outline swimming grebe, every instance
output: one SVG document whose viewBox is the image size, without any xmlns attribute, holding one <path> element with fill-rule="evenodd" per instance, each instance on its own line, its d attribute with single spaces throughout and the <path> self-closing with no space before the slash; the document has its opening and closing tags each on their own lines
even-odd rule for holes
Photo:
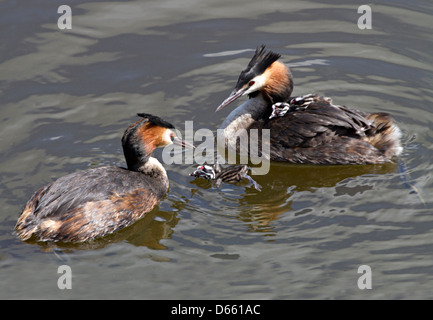
<svg viewBox="0 0 433 320">
<path fill-rule="evenodd" d="M 130 225 L 150 211 L 158 203 L 168 190 L 169 182 L 165 169 L 157 159 L 150 156 L 156 148 L 174 143 L 189 147 L 193 147 L 176 137 L 173 125 L 156 116 L 140 113 L 141 119 L 129 126 L 125 132 L 122 139 L 123 150 L 127 165 L 127 169 L 111 166 L 95 168 L 70 174 L 62 177 L 37 191 L 27 203 L 15 227 L 17 235 L 24 241 L 34 236 L 38 241 L 50 241 L 81 242 L 108 234 Z"/>
<path fill-rule="evenodd" d="M 248 95 L 250 99 L 232 111 L 219 128 L 224 130 L 224 148 L 230 147 L 239 153 L 239 144 L 236 144 L 236 132 L 241 129 L 249 131 L 257 128 L 259 133 L 263 129 L 270 129 L 269 154 L 263 156 L 271 160 L 295 163 L 320 164 L 363 164 L 384 163 L 403 152 L 400 141 L 401 133 L 391 115 L 384 113 L 374 113 L 368 114 L 342 106 L 334 105 L 330 98 L 309 95 L 298 98 L 291 98 L 293 87 L 292 75 L 288 67 L 278 61 L 280 54 L 265 50 L 265 46 L 258 47 L 253 57 L 246 68 L 241 72 L 234 90 L 229 96 L 215 111 L 221 110 L 241 96 Z M 262 143 L 260 133 L 258 139 L 259 147 Z"/>
<path fill-rule="evenodd" d="M 248 174 L 248 171 L 251 169 L 246 165 L 233 165 L 223 168 L 217 163 L 213 167 L 209 165 L 202 165 L 197 167 L 196 170 L 191 173 L 190 176 L 211 180 L 215 180 L 215 187 L 218 188 L 220 187 L 222 182 L 230 183 L 234 183 L 239 182 L 246 179 L 254 186 L 256 190 L 261 191 L 261 186 L 252 179 Z"/>
</svg>

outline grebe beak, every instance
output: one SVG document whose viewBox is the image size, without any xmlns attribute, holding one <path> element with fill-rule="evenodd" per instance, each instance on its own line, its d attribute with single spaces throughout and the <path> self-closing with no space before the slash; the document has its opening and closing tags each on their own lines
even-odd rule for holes
<svg viewBox="0 0 433 320">
<path fill-rule="evenodd" d="M 195 147 L 195 146 L 177 137 L 174 137 L 172 141 L 174 145 L 175 144 L 176 144 L 186 148 L 189 148 L 194 149 Z"/>
<path fill-rule="evenodd" d="M 226 107 L 231 103 L 240 97 L 248 90 L 248 86 L 244 87 L 246 88 L 242 88 L 238 90 L 235 89 L 229 96 L 228 98 L 224 100 L 221 104 L 215 111 L 216 112 L 217 112 Z"/>
</svg>

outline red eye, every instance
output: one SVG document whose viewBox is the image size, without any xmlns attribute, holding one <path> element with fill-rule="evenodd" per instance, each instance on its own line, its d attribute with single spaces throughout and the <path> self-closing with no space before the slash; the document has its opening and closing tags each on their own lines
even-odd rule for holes
<svg viewBox="0 0 433 320">
<path fill-rule="evenodd" d="M 255 81 L 250 81 L 249 84 L 249 86 L 253 86 L 255 83 Z"/>
</svg>

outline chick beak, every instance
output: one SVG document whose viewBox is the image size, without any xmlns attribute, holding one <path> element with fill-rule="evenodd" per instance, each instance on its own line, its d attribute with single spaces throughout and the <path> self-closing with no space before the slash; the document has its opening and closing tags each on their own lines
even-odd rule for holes
<svg viewBox="0 0 433 320">
<path fill-rule="evenodd" d="M 231 93 L 227 99 L 225 99 L 215 111 L 216 112 L 217 112 L 226 107 L 231 103 L 240 97 L 247 91 L 248 87 L 246 87 L 236 90 L 236 89 Z"/>
<path fill-rule="evenodd" d="M 190 148 L 193 149 L 196 147 L 191 144 L 177 137 L 174 137 L 172 141 L 174 145 L 175 144 L 176 144 L 186 148 Z"/>
</svg>

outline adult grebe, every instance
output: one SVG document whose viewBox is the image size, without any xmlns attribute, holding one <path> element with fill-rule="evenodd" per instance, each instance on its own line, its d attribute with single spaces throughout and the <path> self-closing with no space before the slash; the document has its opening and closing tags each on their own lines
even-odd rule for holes
<svg viewBox="0 0 433 320">
<path fill-rule="evenodd" d="M 269 154 L 263 156 L 271 160 L 282 161 L 293 163 L 324 164 L 370 164 L 387 162 L 393 157 L 399 155 L 402 151 L 400 140 L 401 133 L 391 115 L 384 113 L 373 113 L 369 114 L 333 104 L 330 98 L 309 95 L 299 98 L 291 98 L 293 87 L 293 82 L 290 70 L 282 63 L 278 61 L 280 54 L 265 50 L 265 46 L 258 47 L 253 57 L 246 68 L 241 72 L 234 90 L 230 95 L 215 111 L 219 111 L 240 97 L 248 94 L 250 99 L 231 112 L 219 129 L 223 129 L 224 139 L 224 148 L 231 147 L 239 153 L 239 146 L 236 142 L 238 130 L 243 129 L 250 133 L 252 129 L 257 129 L 259 133 L 264 129 L 270 129 Z M 259 146 L 263 143 L 260 133 L 257 142 Z"/>
<path fill-rule="evenodd" d="M 156 148 L 174 143 L 189 147 L 194 147 L 177 138 L 172 125 L 158 117 L 149 114 L 139 113 L 141 119 L 129 126 L 125 132 L 122 139 L 123 150 L 127 165 L 127 169 L 111 166 L 96 168 L 70 174 L 62 177 L 37 191 L 27 203 L 15 227 L 16 232 L 21 240 L 27 240 L 33 236 L 40 241 L 50 241 L 81 242 L 108 234 L 130 225 L 150 211 L 158 203 L 168 190 L 169 182 L 165 169 L 157 159 L 150 156 Z"/>
</svg>

